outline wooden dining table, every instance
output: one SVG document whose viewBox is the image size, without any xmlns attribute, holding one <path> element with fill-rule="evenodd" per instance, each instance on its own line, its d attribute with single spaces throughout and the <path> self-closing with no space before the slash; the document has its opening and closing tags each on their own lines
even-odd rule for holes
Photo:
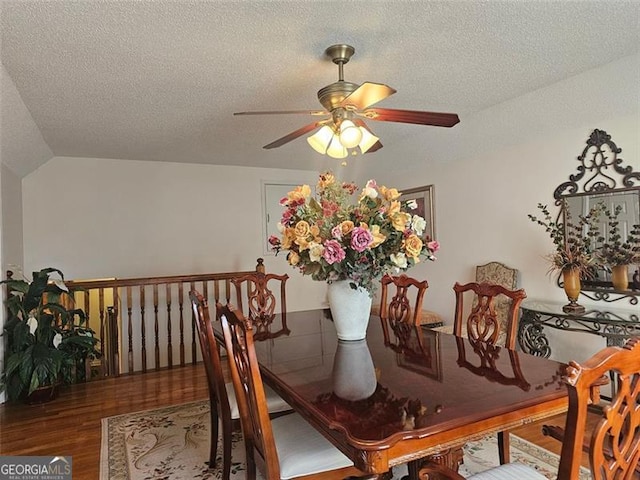
<svg viewBox="0 0 640 480">
<path fill-rule="evenodd" d="M 269 385 L 364 472 L 378 474 L 387 472 L 394 466 L 409 462 L 409 477 L 417 478 L 418 460 L 427 456 L 456 470 L 462 459 L 462 445 L 496 432 L 516 427 L 564 412 L 567 408 L 567 390 L 561 378 L 564 364 L 504 348 L 472 343 L 466 339 L 420 327 L 412 328 L 391 344 L 385 345 L 379 316 L 371 316 L 365 341 L 342 342 L 337 339 L 329 309 L 286 313 L 286 334 L 282 334 L 281 319 L 275 318 L 272 328 L 273 336 L 255 344 L 264 382 Z"/>
</svg>

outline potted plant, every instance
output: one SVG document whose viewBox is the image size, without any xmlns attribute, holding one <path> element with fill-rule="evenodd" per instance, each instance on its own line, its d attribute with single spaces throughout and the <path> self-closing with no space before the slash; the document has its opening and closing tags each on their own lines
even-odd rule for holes
<svg viewBox="0 0 640 480">
<path fill-rule="evenodd" d="M 66 307 L 73 306 L 73 299 L 64 283 L 63 272 L 54 268 L 46 268 L 34 273 L 32 281 L 24 279 L 10 279 L 0 282 L 6 284 L 8 292 L 7 304 L 8 318 L 5 323 L 2 336 L 6 337 L 6 350 L 4 370 L 0 379 L 0 391 L 6 391 L 9 400 L 44 401 L 53 398 L 60 383 L 74 383 L 76 367 L 87 359 L 99 357 L 99 351 L 95 348 L 98 341 L 94 336 L 94 332 L 85 325 L 86 317 L 81 309 Z M 52 280 L 51 275 L 58 277 Z"/>
<path fill-rule="evenodd" d="M 597 268 L 597 257 L 594 250 L 598 230 L 595 225 L 602 211 L 602 205 L 597 205 L 590 210 L 587 215 L 580 215 L 578 222 L 574 222 L 568 209 L 564 208 L 564 222 L 554 221 L 546 205 L 540 203 L 536 205 L 543 215 L 542 219 L 530 214 L 528 216 L 530 220 L 544 227 L 555 245 L 555 251 L 546 257 L 550 263 L 549 273 L 559 271 L 563 277 L 564 288 L 570 303 L 562 308 L 566 312 L 581 313 L 586 310 L 576 303 L 581 289 L 581 280 L 593 277 L 595 268 Z"/>
<path fill-rule="evenodd" d="M 600 235 L 597 240 L 601 246 L 598 251 L 598 256 L 601 262 L 610 269 L 612 284 L 616 290 L 626 290 L 629 284 L 628 273 L 629 265 L 640 264 L 640 224 L 632 225 L 631 229 L 626 238 L 623 238 L 620 228 L 619 216 L 623 208 L 621 205 L 617 205 L 613 210 L 603 207 L 604 214 L 607 218 L 607 229 L 608 237 Z"/>
</svg>

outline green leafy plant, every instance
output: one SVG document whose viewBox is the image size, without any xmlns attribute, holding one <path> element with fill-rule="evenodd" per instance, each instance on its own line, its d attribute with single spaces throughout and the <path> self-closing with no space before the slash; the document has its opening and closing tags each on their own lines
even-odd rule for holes
<svg viewBox="0 0 640 480">
<path fill-rule="evenodd" d="M 5 280 L 0 283 L 6 284 L 8 291 L 7 307 L 9 314 L 2 333 L 7 338 L 4 371 L 0 380 L 0 391 L 6 391 L 10 400 L 14 400 L 26 397 L 40 387 L 56 385 L 60 383 L 72 383 L 77 366 L 87 359 L 99 357 L 100 353 L 96 348 L 98 342 L 92 330 L 86 327 L 86 315 L 81 309 L 73 308 L 73 299 L 64 283 L 63 272 L 54 268 L 46 268 L 34 273 L 32 281 L 13 279 Z M 51 278 L 52 274 L 59 278 Z"/>
<path fill-rule="evenodd" d="M 577 222 L 574 222 L 568 209 L 565 209 L 564 222 L 554 221 L 546 205 L 539 203 L 537 206 L 544 218 L 539 218 L 529 213 L 530 220 L 544 227 L 552 240 L 556 250 L 547 257 L 551 265 L 549 272 L 575 269 L 579 271 L 581 278 L 591 278 L 597 265 L 597 256 L 595 250 L 596 240 L 599 233 L 596 225 L 602 211 L 603 206 L 597 205 L 591 209 L 587 215 L 580 215 Z"/>
<path fill-rule="evenodd" d="M 622 210 L 622 205 L 617 205 L 612 212 L 609 208 L 602 208 L 607 219 L 608 239 L 601 235 L 598 237 L 598 241 L 601 245 L 598 254 L 599 259 L 606 265 L 610 267 L 640 263 L 640 224 L 633 225 L 627 237 L 623 239 L 620 229 L 620 223 L 618 218 Z"/>
</svg>

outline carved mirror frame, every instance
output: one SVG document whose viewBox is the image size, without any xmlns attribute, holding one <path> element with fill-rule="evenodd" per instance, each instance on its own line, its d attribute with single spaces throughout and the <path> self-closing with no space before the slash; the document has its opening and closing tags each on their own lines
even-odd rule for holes
<svg viewBox="0 0 640 480">
<path fill-rule="evenodd" d="M 637 198 L 637 203 L 632 203 L 635 211 L 635 222 L 640 224 L 640 172 L 636 171 L 630 166 L 624 166 L 622 158 L 618 157 L 622 150 L 611 140 L 611 136 L 602 130 L 595 129 L 586 142 L 586 146 L 577 158 L 578 162 L 577 172 L 569 176 L 569 181 L 564 182 L 557 187 L 554 192 L 555 204 L 560 208 L 558 221 L 564 221 L 566 208 L 572 203 L 589 204 L 589 199 L 631 194 L 633 199 Z M 636 305 L 640 296 L 640 264 L 630 266 L 630 277 L 629 288 L 623 291 L 615 290 L 609 278 L 597 278 L 593 280 L 583 280 L 581 294 L 593 300 L 600 300 L 608 302 L 613 302 L 627 299 L 631 305 Z M 572 217 L 577 219 L 577 214 L 572 210 Z"/>
</svg>

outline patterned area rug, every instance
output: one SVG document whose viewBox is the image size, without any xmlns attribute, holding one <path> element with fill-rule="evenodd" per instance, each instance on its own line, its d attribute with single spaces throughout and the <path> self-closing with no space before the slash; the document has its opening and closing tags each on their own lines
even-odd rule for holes
<svg viewBox="0 0 640 480">
<path fill-rule="evenodd" d="M 176 480 L 197 479 L 208 480 L 222 478 L 220 469 L 208 470 L 204 462 L 208 458 L 210 417 L 208 401 L 199 401 L 182 405 L 104 418 L 102 422 L 102 436 L 100 480 Z M 535 468 L 550 479 L 556 479 L 558 456 L 511 434 L 511 460 L 527 464 Z M 465 448 L 464 461 L 459 473 L 466 477 L 497 465 L 498 453 L 495 435 L 476 442 L 471 442 Z M 244 449 L 240 432 L 233 435 L 232 467 L 231 478 L 237 480 L 244 479 Z M 406 474 L 406 467 L 395 467 L 393 471 L 395 480 Z M 591 476 L 584 468 L 579 480 L 590 480 Z"/>
</svg>

